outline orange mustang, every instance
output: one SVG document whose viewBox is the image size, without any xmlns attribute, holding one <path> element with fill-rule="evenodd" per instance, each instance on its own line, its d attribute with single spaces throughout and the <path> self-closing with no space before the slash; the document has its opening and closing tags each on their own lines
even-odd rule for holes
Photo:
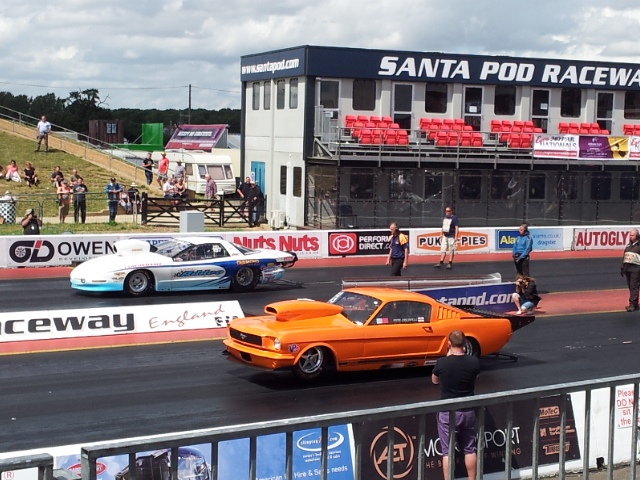
<svg viewBox="0 0 640 480">
<path fill-rule="evenodd" d="M 228 326 L 228 338 L 223 341 L 230 359 L 252 367 L 273 370 L 291 369 L 302 379 L 313 379 L 330 370 L 349 371 L 426 366 L 434 364 L 437 358 L 446 355 L 448 333 L 454 330 L 462 330 L 467 337 L 467 354 L 477 356 L 496 353 L 511 339 L 512 332 L 534 321 L 532 316 L 501 316 L 480 312 L 471 312 L 441 303 L 423 294 L 395 289 L 362 287 L 343 290 L 327 302 L 302 299 L 269 304 L 265 308 L 266 316 L 233 319 Z"/>
</svg>

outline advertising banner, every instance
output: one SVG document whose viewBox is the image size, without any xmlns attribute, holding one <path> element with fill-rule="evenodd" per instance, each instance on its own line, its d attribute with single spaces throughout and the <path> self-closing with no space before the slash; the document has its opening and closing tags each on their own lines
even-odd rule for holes
<svg viewBox="0 0 640 480">
<path fill-rule="evenodd" d="M 288 231 L 286 232 L 242 232 L 224 233 L 221 236 L 228 241 L 242 245 L 248 248 L 257 249 L 273 249 L 291 252 L 295 252 L 299 258 L 321 258 L 326 257 L 326 242 L 327 232 L 321 231 Z"/>
<path fill-rule="evenodd" d="M 582 134 L 579 138 L 579 159 L 592 160 L 627 160 L 629 157 L 628 137 L 589 136 Z"/>
<path fill-rule="evenodd" d="M 360 231 L 338 232 L 330 232 L 328 236 L 328 252 L 329 256 L 352 256 L 375 255 L 388 255 L 390 246 L 389 241 L 390 234 L 388 230 L 358 230 Z M 409 237 L 410 252 L 411 250 L 411 235 L 407 232 L 402 232 Z"/>
<path fill-rule="evenodd" d="M 629 159 L 635 160 L 640 159 L 640 136 L 631 136 L 628 141 L 629 153 Z"/>
<path fill-rule="evenodd" d="M 6 247 L 7 262 L 6 267 L 35 267 L 61 265 L 70 265 L 75 262 L 81 262 L 102 255 L 116 253 L 112 245 L 122 237 L 118 235 L 67 235 L 61 236 L 50 235 L 46 236 L 25 236 L 5 238 L 3 243 Z"/>
<path fill-rule="evenodd" d="M 321 478 L 321 433 L 320 428 L 293 432 L 293 452 L 292 462 L 293 478 L 314 480 Z M 351 446 L 352 433 L 349 425 L 339 425 L 329 428 L 327 474 L 327 480 L 353 480 L 354 476 Z M 284 479 L 286 473 L 285 442 L 286 438 L 285 434 L 276 434 L 257 438 L 256 479 Z M 218 460 L 217 479 L 222 480 L 234 480 L 250 477 L 249 472 L 250 445 L 248 438 L 221 442 L 218 447 Z M 207 480 L 211 479 L 211 444 L 178 447 L 178 480 Z M 170 478 L 170 449 L 152 452 L 141 452 L 136 455 L 137 478 L 146 478 L 145 472 L 156 472 L 156 479 Z M 119 455 L 100 459 L 96 463 L 98 480 L 126 480 L 130 478 L 128 474 L 128 455 Z M 79 475 L 81 470 L 80 455 L 71 455 L 55 457 L 55 467 L 68 470 Z"/>
<path fill-rule="evenodd" d="M 205 150 L 209 151 L 214 148 L 226 129 L 226 125 L 180 125 L 174 132 L 166 147 L 168 149 Z"/>
<path fill-rule="evenodd" d="M 7 342 L 44 340 L 160 332 L 202 329 L 225 328 L 231 319 L 244 316 L 238 301 L 226 301 L 186 304 L 169 304 L 149 306 L 107 307 L 96 308 L 16 312 L 0 312 L 0 343 Z"/>
<path fill-rule="evenodd" d="M 529 230 L 533 241 L 533 251 L 544 250 L 564 250 L 563 240 L 563 228 L 533 228 Z M 512 251 L 515 240 L 519 233 L 518 229 L 502 230 L 498 229 L 496 232 L 496 249 L 499 251 Z"/>
<path fill-rule="evenodd" d="M 389 430 L 384 422 L 368 422 L 364 424 L 362 439 L 362 478 L 383 480 L 387 478 L 387 463 L 393 460 L 393 478 L 401 478 L 405 480 L 417 480 L 417 454 L 419 435 L 419 419 L 415 417 L 405 417 L 395 420 L 394 435 L 394 454 L 388 454 Z M 488 406 L 485 412 L 485 436 L 477 441 L 483 442 L 484 454 L 484 474 L 504 472 L 505 447 L 507 438 L 505 405 Z M 515 470 L 532 466 L 532 439 L 533 435 L 531 419 L 533 414 L 534 401 L 524 401 L 514 404 L 513 413 L 513 425 L 510 433 L 512 444 L 511 461 Z M 538 457 L 539 465 L 559 463 L 560 407 L 558 403 L 560 397 L 542 398 L 539 411 L 540 419 L 540 448 Z M 436 414 L 426 417 L 425 460 L 424 470 L 426 480 L 443 480 L 441 445 L 437 431 Z M 564 447 L 567 460 L 581 459 L 572 404 L 569 397 L 567 404 L 566 443 Z M 466 478 L 466 472 L 461 454 L 456 452 L 455 478 Z"/>
<path fill-rule="evenodd" d="M 534 136 L 533 149 L 533 157 L 542 158 L 578 159 L 579 145 L 578 135 L 565 135 L 537 134 Z"/>
<path fill-rule="evenodd" d="M 573 246 L 573 250 L 619 249 L 620 249 L 622 258 L 622 251 L 629 241 L 629 234 L 632 227 L 591 227 L 587 228 L 578 228 L 574 229 Z"/>
<path fill-rule="evenodd" d="M 489 241 L 490 229 L 460 229 L 456 245 L 456 253 L 488 253 L 490 249 Z M 411 245 L 410 251 L 414 254 L 434 254 L 440 252 L 442 240 L 442 232 L 438 229 L 423 230 L 417 229 L 414 235 L 414 241 Z"/>
<path fill-rule="evenodd" d="M 439 288 L 416 290 L 416 292 L 426 295 L 445 304 L 459 306 L 472 306 L 493 312 L 502 313 L 515 310 L 515 305 L 512 300 L 512 295 L 515 291 L 515 283 L 502 283 L 494 285 L 483 285 Z"/>
</svg>

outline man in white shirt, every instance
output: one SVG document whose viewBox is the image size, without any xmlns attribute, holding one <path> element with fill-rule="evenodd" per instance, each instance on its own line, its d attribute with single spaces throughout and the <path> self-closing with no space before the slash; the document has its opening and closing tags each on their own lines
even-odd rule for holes
<svg viewBox="0 0 640 480">
<path fill-rule="evenodd" d="M 44 140 L 45 146 L 45 152 L 48 152 L 48 135 L 51 129 L 51 124 L 47 121 L 45 116 L 43 115 L 38 123 L 36 128 L 37 132 L 37 146 L 35 152 L 39 152 L 42 141 Z"/>
</svg>

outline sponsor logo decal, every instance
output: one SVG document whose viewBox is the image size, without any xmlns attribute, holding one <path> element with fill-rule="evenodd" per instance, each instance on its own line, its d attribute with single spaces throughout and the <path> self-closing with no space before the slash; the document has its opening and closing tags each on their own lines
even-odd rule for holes
<svg viewBox="0 0 640 480">
<path fill-rule="evenodd" d="M 106 241 L 63 241 L 55 245 L 51 241 L 45 240 L 21 240 L 11 244 L 9 248 L 9 256 L 16 264 L 40 264 L 49 262 L 56 256 L 61 259 L 66 259 L 67 261 L 78 260 L 85 260 L 102 255 L 116 253 L 112 244 Z"/>
<path fill-rule="evenodd" d="M 394 479 L 399 479 L 404 478 L 412 471 L 414 459 L 416 454 L 414 444 L 412 437 L 404 432 L 399 427 L 394 427 L 394 451 L 390 453 L 388 450 L 389 441 L 387 437 L 389 433 L 388 427 L 384 427 L 372 440 L 370 448 L 370 456 L 374 467 L 380 478 L 387 479 L 387 464 L 389 461 L 393 462 L 392 470 Z"/>
<path fill-rule="evenodd" d="M 335 234 L 330 234 L 329 239 L 329 251 L 330 255 L 342 255 L 355 254 L 357 251 L 357 235 L 354 233 L 339 233 Z"/>
<path fill-rule="evenodd" d="M 301 236 L 293 235 L 267 236 L 263 235 L 256 237 L 250 237 L 234 236 L 232 241 L 247 248 L 258 249 L 268 249 L 302 253 L 307 252 L 319 252 L 320 248 L 320 236 L 305 234 Z"/>
<path fill-rule="evenodd" d="M 220 276 L 224 275 L 225 271 L 221 268 L 212 268 L 210 269 L 186 270 L 181 270 L 174 274 L 174 278 L 195 277 L 203 277 Z"/>
<path fill-rule="evenodd" d="M 322 438 L 320 433 L 316 432 L 313 432 L 302 436 L 297 440 L 296 445 L 299 449 L 308 452 L 318 453 L 321 452 Z M 334 432 L 329 434 L 327 449 L 332 450 L 337 448 L 344 443 L 345 439 L 342 433 Z"/>
<path fill-rule="evenodd" d="M 239 260 L 235 263 L 238 265 L 242 265 L 257 264 L 261 262 L 257 259 L 249 259 L 247 260 Z"/>
<path fill-rule="evenodd" d="M 482 249 L 486 249 L 489 245 L 488 238 L 488 234 L 476 232 L 465 231 L 460 233 L 456 243 L 456 249 L 458 252 Z M 418 235 L 417 240 L 417 249 L 424 251 L 431 251 L 435 252 L 440 250 L 442 241 L 442 234 L 439 232 Z"/>
<path fill-rule="evenodd" d="M 300 347 L 296 344 L 293 344 L 289 346 L 288 349 L 290 353 L 297 353 L 300 351 Z"/>
<path fill-rule="evenodd" d="M 54 257 L 55 250 L 50 241 L 36 240 L 34 241 L 19 241 L 12 244 L 9 253 L 12 260 L 17 263 L 23 263 L 27 262 L 32 263 L 42 263 L 50 260 Z"/>
<path fill-rule="evenodd" d="M 497 242 L 496 242 L 498 250 L 512 250 L 515 243 L 515 239 L 519 234 L 519 230 L 499 230 L 496 232 L 497 238 Z"/>
</svg>

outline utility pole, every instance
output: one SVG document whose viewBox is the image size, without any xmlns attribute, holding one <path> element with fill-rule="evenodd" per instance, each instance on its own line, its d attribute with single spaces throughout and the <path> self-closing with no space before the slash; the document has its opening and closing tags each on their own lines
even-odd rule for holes
<svg viewBox="0 0 640 480">
<path fill-rule="evenodd" d="M 189 97 L 188 116 L 188 123 L 191 124 L 191 99 L 192 87 L 190 83 L 189 85 Z"/>
</svg>

